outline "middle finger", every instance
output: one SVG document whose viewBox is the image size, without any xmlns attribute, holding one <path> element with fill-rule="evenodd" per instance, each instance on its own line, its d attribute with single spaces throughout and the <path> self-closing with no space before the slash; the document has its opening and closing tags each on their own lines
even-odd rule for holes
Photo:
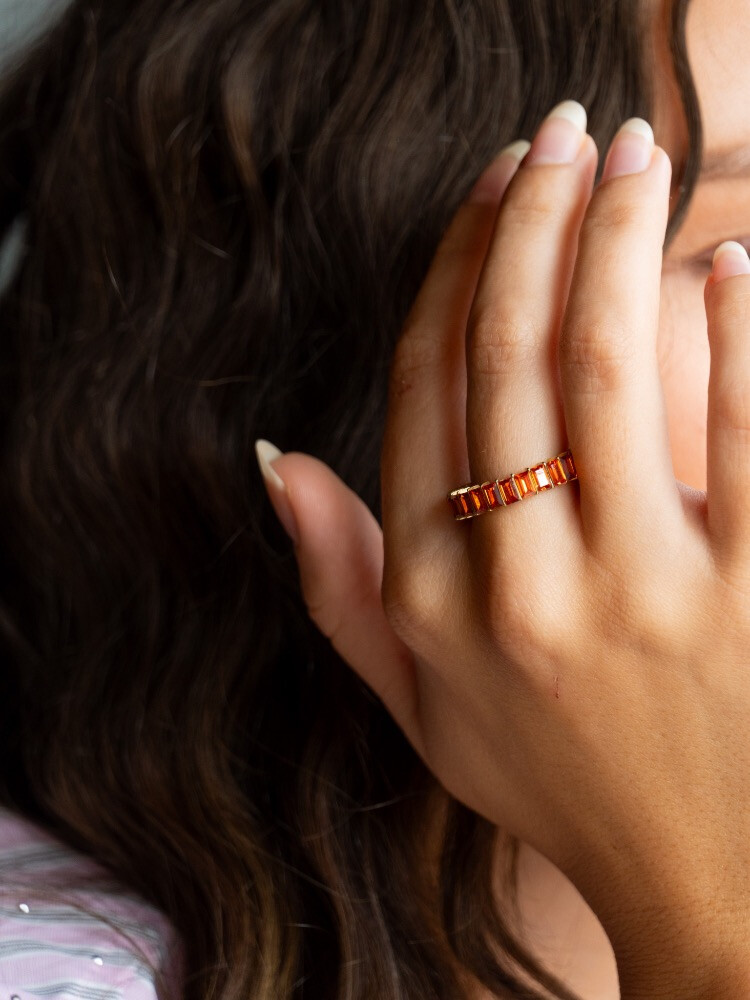
<svg viewBox="0 0 750 1000">
<path fill-rule="evenodd" d="M 596 147 L 586 132 L 586 112 L 580 104 L 566 100 L 546 117 L 504 200 L 473 304 L 467 334 L 467 441 L 472 480 L 477 483 L 504 478 L 556 456 L 567 447 L 556 354 L 557 340 L 574 265 L 579 231 L 591 195 L 597 160 Z M 578 531 L 572 492 L 566 501 L 555 488 L 553 497 L 540 494 L 533 503 L 520 502 L 472 522 L 472 543 L 480 559 L 506 537 L 512 538 L 514 550 L 527 550 L 541 535 L 550 541 L 573 541 Z"/>
</svg>

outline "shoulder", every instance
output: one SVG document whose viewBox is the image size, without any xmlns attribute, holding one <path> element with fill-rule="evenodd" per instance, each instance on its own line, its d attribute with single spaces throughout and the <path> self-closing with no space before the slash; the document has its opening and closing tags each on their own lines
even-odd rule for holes
<svg viewBox="0 0 750 1000">
<path fill-rule="evenodd" d="M 181 955 L 178 939 L 165 917 L 147 903 L 117 885 L 94 862 L 63 844 L 33 824 L 0 806 L 0 986 L 5 992 L 5 1000 L 64 1000 L 175 1000 L 179 995 Z"/>
</svg>

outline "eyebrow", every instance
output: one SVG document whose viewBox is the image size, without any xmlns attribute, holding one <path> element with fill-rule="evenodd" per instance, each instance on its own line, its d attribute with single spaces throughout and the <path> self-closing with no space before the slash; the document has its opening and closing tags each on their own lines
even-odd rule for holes
<svg viewBox="0 0 750 1000">
<path fill-rule="evenodd" d="M 700 180 L 708 180 L 750 177 L 750 143 L 712 151 L 703 157 L 700 172 Z"/>
</svg>

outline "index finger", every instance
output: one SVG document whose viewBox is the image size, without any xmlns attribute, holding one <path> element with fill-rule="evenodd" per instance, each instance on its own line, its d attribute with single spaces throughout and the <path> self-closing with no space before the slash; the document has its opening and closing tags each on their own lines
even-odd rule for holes
<svg viewBox="0 0 750 1000">
<path fill-rule="evenodd" d="M 413 546 L 415 532 L 426 531 L 434 538 L 445 537 L 445 529 L 453 529 L 453 520 L 446 500 L 447 492 L 466 480 L 468 468 L 465 422 L 466 376 L 465 354 L 466 328 L 470 309 L 503 195 L 530 144 L 521 140 L 504 149 L 482 175 L 466 201 L 460 207 L 444 235 L 410 313 L 394 355 L 390 376 L 388 409 L 382 455 L 382 512 L 387 558 L 389 545 L 401 546 L 406 539 Z"/>
</svg>

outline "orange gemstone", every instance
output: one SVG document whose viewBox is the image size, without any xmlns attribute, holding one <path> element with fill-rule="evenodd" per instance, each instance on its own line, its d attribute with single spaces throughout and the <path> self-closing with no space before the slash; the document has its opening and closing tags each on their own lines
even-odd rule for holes
<svg viewBox="0 0 750 1000">
<path fill-rule="evenodd" d="M 459 516 L 463 518 L 469 516 L 470 511 L 465 492 L 454 495 L 454 505 L 456 506 Z"/>
<path fill-rule="evenodd" d="M 565 468 L 568 480 L 577 479 L 577 473 L 571 451 L 567 451 L 559 456 Z"/>
<path fill-rule="evenodd" d="M 475 487 L 467 494 L 469 506 L 472 513 L 477 513 L 488 509 L 488 505 L 486 495 L 481 487 Z"/>
<path fill-rule="evenodd" d="M 502 498 L 497 489 L 497 486 L 495 482 L 488 482 L 481 485 L 485 494 L 488 509 L 494 509 L 503 505 Z"/>
<path fill-rule="evenodd" d="M 567 481 L 567 477 L 562 463 L 559 458 L 554 458 L 545 463 L 549 473 L 549 477 L 554 486 L 559 486 L 565 484 Z"/>
<path fill-rule="evenodd" d="M 548 490 L 552 488 L 554 484 L 551 481 L 545 467 L 544 462 L 539 465 L 531 469 L 537 488 L 539 492 Z"/>
<path fill-rule="evenodd" d="M 526 470 L 515 474 L 512 477 L 521 498 L 525 498 L 536 493 L 536 485 L 530 470 Z"/>
<path fill-rule="evenodd" d="M 510 478 L 497 482 L 497 487 L 505 505 L 517 502 L 520 498 L 515 491 L 512 484 L 512 479 Z"/>
<path fill-rule="evenodd" d="M 447 498 L 452 507 L 454 512 L 454 514 L 457 518 L 462 516 L 462 512 L 461 505 L 459 499 L 455 496 L 451 495 Z"/>
</svg>

